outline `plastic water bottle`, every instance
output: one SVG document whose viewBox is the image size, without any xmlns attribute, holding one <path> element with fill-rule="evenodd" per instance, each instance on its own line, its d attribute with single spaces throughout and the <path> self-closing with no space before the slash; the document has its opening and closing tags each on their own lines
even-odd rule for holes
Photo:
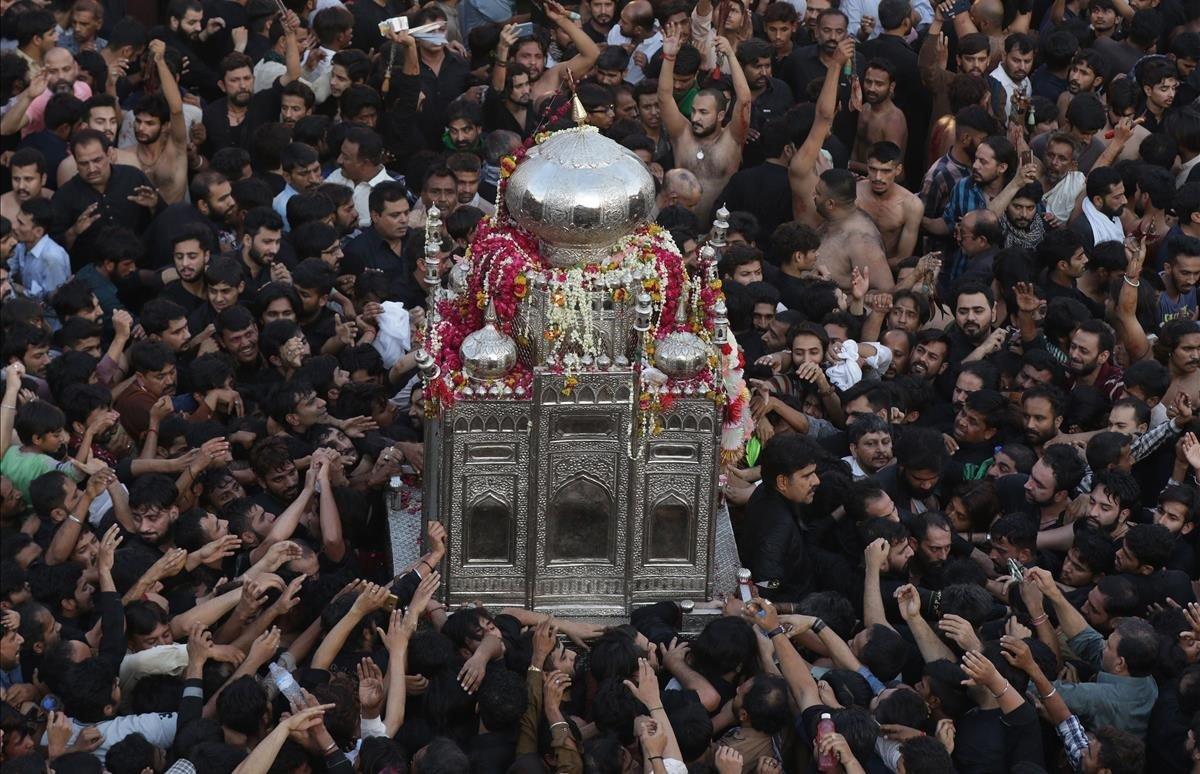
<svg viewBox="0 0 1200 774">
<path fill-rule="evenodd" d="M 739 595 L 744 604 L 750 603 L 754 596 L 754 590 L 752 584 L 752 578 L 751 571 L 746 568 L 740 568 L 737 573 Z"/>
<path fill-rule="evenodd" d="M 826 736 L 836 731 L 835 726 L 832 720 L 830 713 L 822 713 L 817 728 L 816 738 L 818 743 Z M 817 767 L 819 771 L 826 772 L 835 770 L 837 763 L 837 757 L 831 752 L 827 751 L 820 754 L 817 761 Z"/>
<path fill-rule="evenodd" d="M 285 670 L 276 663 L 271 663 L 268 668 L 269 674 L 279 690 L 289 701 L 302 707 L 306 705 L 301 688 L 289 671 Z"/>
</svg>

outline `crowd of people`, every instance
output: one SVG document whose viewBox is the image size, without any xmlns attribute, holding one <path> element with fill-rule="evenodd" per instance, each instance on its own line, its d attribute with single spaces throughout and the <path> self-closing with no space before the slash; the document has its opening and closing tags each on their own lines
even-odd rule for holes
<svg viewBox="0 0 1200 774">
<path fill-rule="evenodd" d="M 1197 601 L 1200 446 L 1200 3 L 1178 0 L 585 0 L 578 5 L 500 0 L 1 0 L 0 5 L 0 366 L 0 771 L 127 774 L 532 772 L 684 774 L 1200 771 L 1200 606 Z M 567 121 L 573 95 L 594 127 L 643 160 L 657 183 L 657 218 L 695 271 L 700 248 L 715 242 L 731 329 L 744 353 L 755 433 L 721 483 L 749 584 L 695 607 L 662 601 L 609 628 L 522 609 L 446 608 L 437 602 L 448 535 L 431 521 L 419 557 L 396 575 L 386 548 L 390 482 L 421 486 L 425 408 L 414 359 L 431 287 L 423 265 L 428 244 L 448 273 L 494 206 L 505 158 Z"/>
</svg>

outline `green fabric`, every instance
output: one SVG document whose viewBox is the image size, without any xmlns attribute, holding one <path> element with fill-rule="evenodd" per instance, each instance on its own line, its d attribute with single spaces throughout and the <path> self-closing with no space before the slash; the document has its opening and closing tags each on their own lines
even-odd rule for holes
<svg viewBox="0 0 1200 774">
<path fill-rule="evenodd" d="M 690 119 L 691 115 L 693 102 L 695 97 L 699 91 L 698 87 L 694 86 L 681 96 L 676 96 L 677 105 L 682 114 L 686 117 Z"/>
<path fill-rule="evenodd" d="M 750 438 L 746 445 L 745 457 L 748 466 L 753 467 L 757 464 L 757 460 L 761 452 L 762 444 L 759 438 L 755 435 Z"/>
<path fill-rule="evenodd" d="M 26 503 L 30 502 L 29 485 L 34 479 L 47 472 L 59 469 L 78 480 L 79 476 L 73 464 L 66 462 L 61 463 L 46 454 L 24 452 L 16 445 L 12 445 L 0 461 L 0 472 L 11 480 L 13 484 L 21 493 Z"/>
</svg>

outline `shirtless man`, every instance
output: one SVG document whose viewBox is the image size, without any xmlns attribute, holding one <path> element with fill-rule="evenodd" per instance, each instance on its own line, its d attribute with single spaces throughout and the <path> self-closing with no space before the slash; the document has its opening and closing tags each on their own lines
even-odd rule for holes
<svg viewBox="0 0 1200 774">
<path fill-rule="evenodd" d="M 853 172 L 864 173 L 867 167 L 867 149 L 876 143 L 889 142 L 899 147 L 903 158 L 908 136 L 906 118 L 901 110 L 893 101 L 895 86 L 895 67 L 890 61 L 883 59 L 873 59 L 867 64 L 861 80 L 862 100 L 853 152 L 849 167 Z"/>
<path fill-rule="evenodd" d="M 889 265 L 894 271 L 900 261 L 914 254 L 923 214 L 923 204 L 918 196 L 896 184 L 896 179 L 902 171 L 902 151 L 894 142 L 880 141 L 870 146 L 866 153 L 867 179 L 857 182 L 857 203 L 859 208 L 869 216 L 879 230 Z"/>
<path fill-rule="evenodd" d="M 498 92 L 504 93 L 507 65 L 511 53 L 513 61 L 520 63 L 529 71 L 529 78 L 532 85 L 532 102 L 535 107 L 540 100 L 557 92 L 569 73 L 575 81 L 581 80 L 591 69 L 600 53 L 599 47 L 578 24 L 572 21 L 568 13 L 557 1 L 549 0 L 544 5 L 546 17 L 569 37 L 578 53 L 569 60 L 546 70 L 546 55 L 540 41 L 532 36 L 517 40 L 517 25 L 509 24 L 503 28 L 496 48 L 491 87 Z"/>
<path fill-rule="evenodd" d="M 183 111 L 183 102 L 178 83 L 164 59 L 165 42 L 153 39 L 147 47 L 157 72 L 162 94 L 169 114 L 165 121 L 161 109 L 162 102 L 153 96 L 142 98 L 135 109 L 135 127 L 137 166 L 143 170 L 168 204 L 184 201 L 187 184 L 187 157 L 188 133 Z"/>
<path fill-rule="evenodd" d="M 854 53 L 854 40 L 848 37 L 841 41 L 833 52 L 817 102 L 811 128 L 793 137 L 793 143 L 798 145 L 798 150 L 793 154 L 788 166 L 794 219 L 814 229 L 820 227 L 821 219 L 813 206 L 816 185 L 820 175 L 831 167 L 831 159 L 822 152 L 822 147 L 829 136 L 837 109 L 838 81 L 843 65 L 852 60 Z"/>
<path fill-rule="evenodd" d="M 105 94 L 98 94 L 87 101 L 83 119 L 84 126 L 103 133 L 110 142 L 109 157 L 112 163 L 137 166 L 136 154 L 131 150 L 118 148 L 117 144 L 121 120 L 117 101 L 115 97 Z M 78 171 L 73 155 L 69 153 L 59 165 L 57 173 L 57 187 L 61 187 L 74 177 Z"/>
<path fill-rule="evenodd" d="M 819 230 L 822 238 L 819 257 L 820 262 L 828 269 L 831 279 L 847 292 L 851 289 L 852 271 L 857 268 L 869 270 L 870 288 L 877 291 L 890 291 L 894 284 L 893 275 L 889 266 L 879 230 L 872 221 L 856 204 L 856 180 L 854 174 L 844 169 L 829 169 L 821 175 L 816 185 L 813 200 L 815 208 L 823 222 Z"/>
<path fill-rule="evenodd" d="M 39 198 L 50 199 L 52 191 L 46 187 L 46 164 L 44 156 L 34 148 L 25 148 L 17 150 L 12 156 L 10 163 L 12 189 L 0 196 L 0 215 L 15 224 L 17 213 L 24 202 Z"/>
<path fill-rule="evenodd" d="M 663 62 L 658 85 L 658 91 L 662 120 L 672 144 L 677 165 L 694 173 L 700 181 L 702 189 L 700 200 L 692 210 L 704 222 L 708 217 L 715 200 L 741 164 L 743 150 L 748 134 L 752 102 L 751 91 L 728 39 L 718 36 L 715 44 L 718 52 L 725 57 L 730 66 L 736 99 L 734 116 L 727 127 L 723 127 L 727 105 L 724 93 L 715 89 L 703 89 L 694 97 L 690 122 L 682 113 L 674 99 L 674 62 L 681 46 L 682 34 L 678 31 L 663 40 Z"/>
</svg>

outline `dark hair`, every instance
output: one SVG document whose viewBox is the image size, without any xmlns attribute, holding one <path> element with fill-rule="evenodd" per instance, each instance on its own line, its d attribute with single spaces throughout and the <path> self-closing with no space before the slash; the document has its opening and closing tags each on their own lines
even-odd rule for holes
<svg viewBox="0 0 1200 774">
<path fill-rule="evenodd" d="M 1056 444 L 1045 448 L 1041 461 L 1054 473 L 1056 491 L 1073 492 L 1082 480 L 1086 472 L 1085 465 L 1078 452 L 1073 446 L 1066 444 Z"/>
<path fill-rule="evenodd" d="M 116 676 L 107 662 L 100 658 L 93 657 L 72 665 L 62 683 L 62 698 L 65 710 L 71 718 L 84 723 L 98 723 L 106 718 L 105 707 L 113 704 L 113 694 Z"/>
<path fill-rule="evenodd" d="M 1125 536 L 1124 545 L 1126 552 L 1132 555 L 1138 561 L 1139 565 L 1159 569 L 1164 568 L 1171 557 L 1175 542 L 1175 536 L 1164 526 L 1156 524 L 1136 524 L 1131 526 Z"/>
<path fill-rule="evenodd" d="M 266 692 L 253 675 L 245 675 L 224 687 L 217 699 L 217 716 L 223 727 L 248 736 L 255 736 L 261 731 L 269 704 Z"/>
<path fill-rule="evenodd" d="M 911 471 L 934 471 L 941 472 L 948 459 L 944 443 L 936 443 L 941 440 L 940 433 L 933 429 L 918 427 L 907 428 L 895 442 L 895 455 L 901 468 Z"/>
<path fill-rule="evenodd" d="M 903 762 L 906 774 L 941 774 L 954 770 L 951 758 L 945 747 L 936 739 L 929 736 L 921 735 L 909 739 L 900 745 L 900 757 Z"/>
<path fill-rule="evenodd" d="M 1145 769 L 1145 744 L 1142 738 L 1132 733 L 1110 726 L 1104 726 L 1093 731 L 1099 748 L 1098 757 L 1099 767 L 1107 770 L 1113 774 L 1141 774 Z"/>
<path fill-rule="evenodd" d="M 407 202 L 407 191 L 403 184 L 389 180 L 373 187 L 370 193 L 368 207 L 371 213 L 382 213 L 386 203 L 392 203 L 403 200 Z"/>
<path fill-rule="evenodd" d="M 1111 539 L 1098 529 L 1089 527 L 1080 529 L 1075 532 L 1072 548 L 1076 553 L 1079 563 L 1085 566 L 1098 576 L 1109 573 L 1113 570 L 1116 550 Z"/>
<path fill-rule="evenodd" d="M 907 643 L 894 629 L 881 624 L 876 624 L 866 628 L 870 638 L 862 645 L 859 657 L 863 664 L 879 679 L 884 681 L 892 679 L 899 675 L 910 653 Z"/>
<path fill-rule="evenodd" d="M 763 449 L 759 462 L 762 468 L 762 479 L 765 484 L 773 488 L 777 486 L 777 477 L 782 476 L 789 476 L 800 470 L 816 464 L 822 456 L 822 452 L 808 439 L 795 434 L 781 434 L 772 437 Z"/>
<path fill-rule="evenodd" d="M 19 437 L 27 440 L 61 430 L 65 428 L 65 415 L 58 407 L 50 403 L 36 398 L 24 404 L 18 409 L 13 426 Z"/>
<path fill-rule="evenodd" d="M 1117 647 L 1117 653 L 1125 662 L 1130 675 L 1134 677 L 1143 677 L 1152 673 L 1158 654 L 1158 638 L 1152 626 L 1143 619 L 1134 617 L 1121 619 L 1115 626 L 1115 633 L 1121 635 Z"/>
<path fill-rule="evenodd" d="M 780 676 L 768 674 L 760 674 L 754 677 L 750 688 L 743 696 L 742 708 L 746 711 L 752 728 L 758 732 L 773 735 L 792 725 L 792 713 L 789 704 L 789 689 L 786 681 Z"/>
</svg>

